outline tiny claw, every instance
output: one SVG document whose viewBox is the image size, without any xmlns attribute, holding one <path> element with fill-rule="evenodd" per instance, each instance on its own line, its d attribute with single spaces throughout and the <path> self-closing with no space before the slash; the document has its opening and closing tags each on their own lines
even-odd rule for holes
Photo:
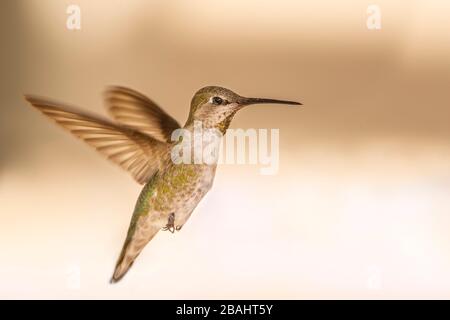
<svg viewBox="0 0 450 320">
<path fill-rule="evenodd" d="M 169 232 L 173 233 L 175 232 L 175 228 L 172 226 L 167 226 L 163 228 L 162 227 L 162 231 L 171 231 Z"/>
<path fill-rule="evenodd" d="M 174 223 L 175 217 L 174 213 L 171 213 L 168 219 L 168 221 L 167 225 L 163 228 L 161 229 L 164 231 L 171 231 L 169 232 L 174 233 L 176 228 L 175 229 Z"/>
</svg>

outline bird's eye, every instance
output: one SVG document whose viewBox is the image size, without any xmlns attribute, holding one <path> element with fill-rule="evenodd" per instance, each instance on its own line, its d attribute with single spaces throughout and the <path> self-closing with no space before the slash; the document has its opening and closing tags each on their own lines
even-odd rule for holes
<svg viewBox="0 0 450 320">
<path fill-rule="evenodd" d="M 221 105 L 223 103 L 223 99 L 217 96 L 216 96 L 212 98 L 212 103 L 215 105 Z"/>
</svg>

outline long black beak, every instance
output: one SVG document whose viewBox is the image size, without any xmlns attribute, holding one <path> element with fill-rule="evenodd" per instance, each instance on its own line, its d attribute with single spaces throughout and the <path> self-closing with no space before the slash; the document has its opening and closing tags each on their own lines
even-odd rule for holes
<svg viewBox="0 0 450 320">
<path fill-rule="evenodd" d="M 239 104 L 243 105 L 262 104 L 278 104 L 297 105 L 302 105 L 302 103 L 297 102 L 293 101 L 283 100 L 272 99 L 262 98 L 248 98 L 242 97 L 241 101 L 239 101 Z"/>
</svg>

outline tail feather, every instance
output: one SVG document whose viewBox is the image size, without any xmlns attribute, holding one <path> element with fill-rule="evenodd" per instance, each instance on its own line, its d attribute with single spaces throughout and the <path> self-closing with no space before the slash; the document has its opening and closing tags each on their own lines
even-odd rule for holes
<svg viewBox="0 0 450 320">
<path fill-rule="evenodd" d="M 115 283 L 121 280 L 132 266 L 135 260 L 148 242 L 156 235 L 161 228 L 150 225 L 146 226 L 138 227 L 136 231 L 133 236 L 126 240 L 121 253 L 118 260 L 112 277 L 109 283 Z"/>
</svg>

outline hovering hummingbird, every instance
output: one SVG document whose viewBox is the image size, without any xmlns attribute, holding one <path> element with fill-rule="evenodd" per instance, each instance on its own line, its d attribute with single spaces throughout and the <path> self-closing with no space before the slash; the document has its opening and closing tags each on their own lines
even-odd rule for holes
<svg viewBox="0 0 450 320">
<path fill-rule="evenodd" d="M 116 264 L 111 283 L 117 282 L 124 276 L 147 243 L 161 230 L 167 230 L 173 233 L 181 229 L 199 202 L 212 186 L 217 164 L 174 163 L 171 158 L 171 148 L 180 141 L 171 141 L 172 131 L 181 128 L 178 122 L 169 115 L 154 102 L 144 95 L 129 88 L 114 86 L 107 89 L 104 95 L 107 109 L 115 122 L 85 112 L 73 107 L 41 97 L 25 95 L 26 100 L 44 114 L 79 138 L 83 140 L 109 159 L 130 173 L 138 183 L 145 184 L 137 200 L 124 244 Z M 194 131 L 194 121 L 201 121 L 204 128 L 218 129 L 224 135 L 236 112 L 248 105 L 268 103 L 295 105 L 301 105 L 299 102 L 260 98 L 249 98 L 243 97 L 225 88 L 214 86 L 207 86 L 196 92 L 191 102 L 189 115 L 183 129 Z"/>
</svg>

